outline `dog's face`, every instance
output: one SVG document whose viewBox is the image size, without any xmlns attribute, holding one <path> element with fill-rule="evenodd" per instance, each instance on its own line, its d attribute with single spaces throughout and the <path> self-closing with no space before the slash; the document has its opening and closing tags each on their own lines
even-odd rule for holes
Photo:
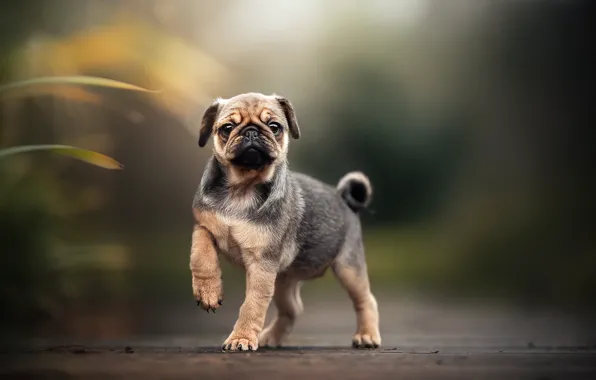
<svg viewBox="0 0 596 380">
<path fill-rule="evenodd" d="M 287 99 L 276 95 L 270 96 L 254 93 L 248 93 L 239 95 L 229 99 L 218 99 L 206 110 L 203 116 L 199 139 L 199 146 L 205 146 L 210 136 L 214 137 L 214 153 L 219 162 L 240 172 L 255 171 L 260 172 L 265 171 L 286 158 L 290 136 L 297 139 L 300 133 L 293 107 Z"/>
</svg>

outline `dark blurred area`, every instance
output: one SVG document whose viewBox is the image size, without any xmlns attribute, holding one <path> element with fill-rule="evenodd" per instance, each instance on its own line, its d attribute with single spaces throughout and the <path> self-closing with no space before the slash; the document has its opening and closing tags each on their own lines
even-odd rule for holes
<svg viewBox="0 0 596 380">
<path fill-rule="evenodd" d="M 139 334 L 227 332 L 232 325 L 216 325 L 193 307 L 188 261 L 192 226 L 191 202 L 210 149 L 196 146 L 201 113 L 213 99 L 250 91 L 283 94 L 294 103 L 303 137 L 290 145 L 290 166 L 334 185 L 346 171 L 361 170 L 369 175 L 376 191 L 370 212 L 363 215 L 368 264 L 374 292 L 389 300 L 404 296 L 444 298 L 578 312 L 593 311 L 596 306 L 596 176 L 594 170 L 596 150 L 593 110 L 594 42 L 588 37 L 593 5 L 590 1 L 389 0 L 359 1 L 168 1 L 26 0 L 0 4 L 0 84 L 41 76 L 97 75 L 161 91 L 157 94 L 68 86 L 39 87 L 1 99 L 0 148 L 24 144 L 70 144 L 106 153 L 124 164 L 122 172 L 106 171 L 62 156 L 37 153 L 0 158 L 0 297 L 3 336 L 68 336 L 92 338 L 119 338 Z M 233 300 L 243 293 L 243 272 L 224 264 L 224 288 Z M 307 287 L 305 297 L 332 297 L 339 287 L 329 275 Z M 224 311 L 235 316 L 239 300 Z"/>
</svg>

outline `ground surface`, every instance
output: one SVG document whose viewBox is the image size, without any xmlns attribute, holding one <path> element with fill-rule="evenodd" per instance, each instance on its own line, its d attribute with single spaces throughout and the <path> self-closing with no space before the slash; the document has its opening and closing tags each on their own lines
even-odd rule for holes
<svg viewBox="0 0 596 380">
<path fill-rule="evenodd" d="M 596 352 L 586 347 L 565 348 L 523 347 L 444 347 L 440 350 L 427 351 L 408 347 L 388 347 L 378 350 L 355 350 L 342 347 L 312 347 L 260 350 L 253 353 L 222 353 L 212 348 L 169 346 L 93 346 L 72 345 L 50 347 L 18 355 L 2 372 L 1 378 L 24 378 L 69 379 L 74 378 L 97 379 L 115 378 L 128 379 L 252 379 L 262 378 L 277 379 L 369 379 L 442 378 L 477 379 L 596 379 Z"/>
<path fill-rule="evenodd" d="M 488 305 L 426 302 L 380 297 L 383 347 L 377 350 L 356 350 L 349 347 L 355 317 L 348 302 L 339 296 L 336 302 L 329 298 L 318 300 L 308 299 L 305 313 L 299 321 L 289 343 L 292 347 L 281 349 L 261 349 L 252 353 L 222 353 L 219 348 L 234 322 L 239 302 L 229 300 L 228 307 L 209 315 L 190 306 L 153 308 L 152 333 L 118 339 L 40 339 L 15 347 L 5 347 L 0 355 L 0 379 L 38 378 L 43 379 L 105 379 L 110 378 L 133 379 L 262 379 L 305 380 L 338 378 L 349 379 L 512 379 L 596 379 L 596 332 L 591 318 L 532 308 L 525 311 Z"/>
</svg>

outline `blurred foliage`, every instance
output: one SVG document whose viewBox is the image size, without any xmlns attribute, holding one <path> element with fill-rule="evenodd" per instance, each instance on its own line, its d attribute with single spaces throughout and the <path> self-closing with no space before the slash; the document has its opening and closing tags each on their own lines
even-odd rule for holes
<svg viewBox="0 0 596 380">
<path fill-rule="evenodd" d="M 209 87 L 219 83 L 225 71 L 214 59 L 176 36 L 164 33 L 126 12 L 115 15 L 109 24 L 96 26 L 92 28 L 74 29 L 69 35 L 34 39 L 20 48 L 13 57 L 14 63 L 20 68 L 15 75 L 37 76 L 42 75 L 82 75 L 99 72 L 110 76 L 126 78 L 128 82 L 139 83 L 142 87 L 161 90 L 163 96 L 152 97 L 148 102 L 169 112 L 184 120 L 192 115 L 196 106 L 210 103 L 215 95 L 207 93 Z"/>
<path fill-rule="evenodd" d="M 34 78 L 10 83 L 0 86 L 0 92 L 4 92 L 9 91 L 14 92 L 15 88 L 17 90 L 33 86 L 44 85 L 56 85 L 60 86 L 67 85 L 77 85 L 96 86 L 121 89 L 148 92 L 155 92 L 131 84 L 117 81 L 105 78 L 92 77 L 88 76 L 68 76 L 66 77 L 55 76 L 51 77 L 46 77 Z"/>
<path fill-rule="evenodd" d="M 2 284 L 2 300 L 6 312 L 1 316 L 2 328 L 12 329 L 16 324 L 20 328 L 31 326 L 32 318 L 41 313 L 56 317 L 56 303 L 61 297 L 73 297 L 73 289 L 82 289 L 81 284 L 93 276 L 84 273 L 80 266 L 75 266 L 75 273 L 79 279 L 74 286 L 63 286 L 69 277 L 60 263 L 66 261 L 55 255 L 64 251 L 55 239 L 56 228 L 52 225 L 58 222 L 53 214 L 57 210 L 64 211 L 64 198 L 52 203 L 46 200 L 48 187 L 57 187 L 58 176 L 42 176 L 38 166 L 16 161 L 17 170 L 7 171 L 2 177 L 0 200 L 2 204 L 0 226 L 4 227 L 0 242 L 3 249 L 3 257 L 9 260 L 2 265 L 5 283 Z M 74 75 L 41 77 L 0 84 L 0 98 L 3 102 L 46 95 L 64 96 L 68 99 L 97 102 L 100 98 L 73 85 L 94 86 L 139 91 L 150 91 L 143 88 L 119 81 L 103 78 L 79 75 Z M 23 145 L 0 149 L 0 158 L 38 151 L 48 151 L 77 159 L 107 169 L 121 169 L 122 165 L 110 157 L 96 152 L 71 146 L 52 144 Z M 95 272 L 98 267 L 105 269 L 104 260 L 93 260 Z M 27 284 L 21 291 L 10 290 L 22 285 L 21 281 Z M 25 186 L 35 186 L 35 191 L 21 188 Z M 48 282 L 49 286 L 41 288 L 40 283 Z M 0 168 L 2 170 L 7 161 L 2 161 Z M 15 217 L 22 206 L 23 213 Z M 79 292 L 78 297 L 89 294 Z M 96 285 L 92 290 L 98 291 Z M 123 289 L 118 288 L 117 294 Z"/>
<path fill-rule="evenodd" d="M 66 86 L 79 85 L 96 86 L 122 89 L 138 91 L 150 91 L 139 87 L 126 83 L 103 78 L 84 76 L 71 76 L 69 77 L 47 77 L 35 78 L 21 81 L 13 82 L 0 86 L 0 100 L 4 101 L 12 98 L 15 92 L 22 95 L 22 90 L 29 91 L 31 95 L 40 95 L 35 92 L 37 85 L 48 86 L 50 90 L 56 85 L 62 88 Z M 45 144 L 47 145 L 30 145 L 13 147 L 0 149 L 0 158 L 12 155 L 37 151 L 48 151 L 71 157 L 106 169 L 121 169 L 122 165 L 112 158 L 99 153 L 71 146 Z"/>
<path fill-rule="evenodd" d="M 99 153 L 75 147 L 60 145 L 28 145 L 24 146 L 20 146 L 0 149 L 0 158 L 2 158 L 13 155 L 38 151 L 47 151 L 74 158 L 105 169 L 121 169 L 123 165 L 112 158 Z"/>
</svg>

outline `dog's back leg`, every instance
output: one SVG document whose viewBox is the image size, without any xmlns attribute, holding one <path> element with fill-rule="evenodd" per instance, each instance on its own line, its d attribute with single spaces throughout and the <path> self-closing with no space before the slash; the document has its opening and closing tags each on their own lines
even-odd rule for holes
<svg viewBox="0 0 596 380">
<path fill-rule="evenodd" d="M 302 313 L 303 309 L 303 304 L 301 298 L 300 291 L 301 283 L 297 279 L 282 275 L 277 278 L 275 286 L 275 291 L 273 299 L 275 305 L 277 309 L 277 315 L 267 328 L 264 329 L 259 339 L 261 346 L 276 347 L 281 346 L 283 342 L 287 337 L 291 331 L 298 315 Z"/>
<path fill-rule="evenodd" d="M 381 339 L 379 329 L 379 315 L 377 302 L 371 291 L 365 259 L 362 244 L 358 244 L 350 249 L 341 253 L 332 266 L 332 270 L 344 289 L 347 291 L 353 303 L 357 319 L 357 330 L 353 337 L 352 343 L 353 347 L 378 348 L 381 344 Z"/>
</svg>

